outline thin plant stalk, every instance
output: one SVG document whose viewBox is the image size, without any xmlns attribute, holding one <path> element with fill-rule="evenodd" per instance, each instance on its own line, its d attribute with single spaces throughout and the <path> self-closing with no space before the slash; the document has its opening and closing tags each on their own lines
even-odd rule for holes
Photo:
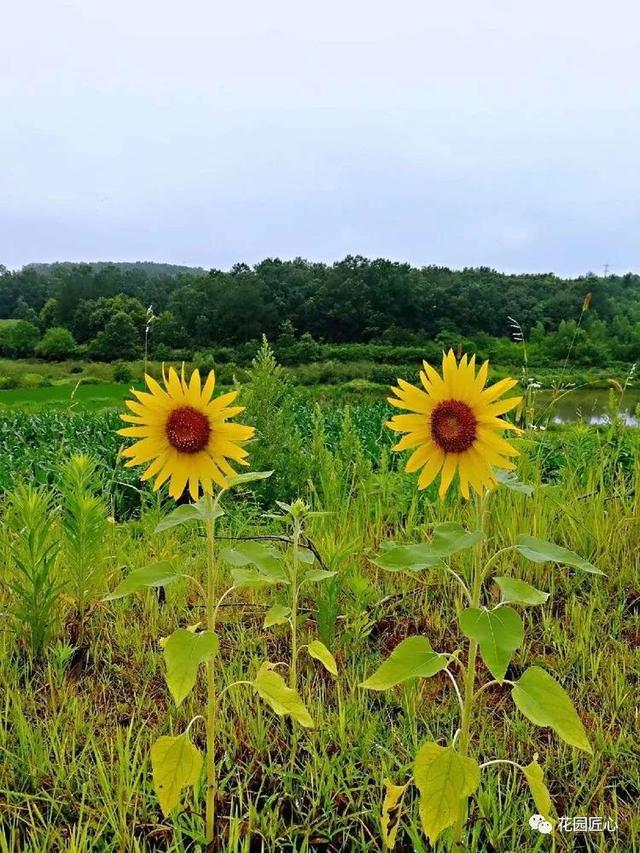
<svg viewBox="0 0 640 853">
<path fill-rule="evenodd" d="M 215 817 L 215 801 L 217 784 L 215 758 L 216 722 L 216 695 L 215 672 L 215 659 L 211 658 L 207 663 L 207 721 L 206 725 L 207 741 L 207 782 L 206 805 L 206 839 L 207 843 L 213 842 Z M 211 516 L 206 522 L 207 546 L 207 626 L 209 631 L 215 631 L 215 577 L 216 569 L 214 520 Z"/>
<path fill-rule="evenodd" d="M 290 689 L 297 690 L 297 658 L 298 654 L 297 633 L 298 587 L 298 550 L 301 532 L 300 520 L 296 518 L 294 524 L 292 540 L 293 540 L 292 566 L 291 581 L 291 612 L 290 616 L 291 632 L 291 663 L 289 672 L 290 678 Z"/>
<path fill-rule="evenodd" d="M 459 753 L 463 758 L 467 756 L 470 739 L 470 728 L 474 697 L 478 644 L 476 640 L 470 640 L 463 687 L 464 691 L 460 732 L 459 739 Z M 474 546 L 472 566 L 471 607 L 476 608 L 480 606 L 483 572 L 482 558 L 483 552 L 483 538 Z M 453 852 L 460 853 L 465 850 L 462 840 L 463 829 L 466 820 L 467 800 L 461 804 L 458 818 L 453 828 Z M 476 529 L 482 534 L 484 529 L 485 495 L 475 497 L 476 517 Z"/>
</svg>

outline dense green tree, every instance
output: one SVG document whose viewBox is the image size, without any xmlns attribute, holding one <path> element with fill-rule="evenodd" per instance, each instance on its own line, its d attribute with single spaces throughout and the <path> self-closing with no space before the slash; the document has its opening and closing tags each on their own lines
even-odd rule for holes
<svg viewBox="0 0 640 853">
<path fill-rule="evenodd" d="M 36 353 L 41 357 L 48 360 L 62 360 L 71 357 L 74 353 L 76 349 L 76 342 L 73 336 L 69 330 L 63 327 L 50 327 L 44 334 L 36 348 Z"/>
<path fill-rule="evenodd" d="M 395 346 L 431 347 L 435 341 L 443 345 L 474 344 L 502 353 L 512 333 L 510 317 L 516 318 L 533 347 L 531 354 L 544 360 L 564 359 L 569 345 L 574 358 L 589 364 L 615 359 L 630 360 L 640 348 L 640 275 L 630 274 L 600 278 L 592 275 L 563 280 L 552 274 L 509 275 L 484 267 L 455 270 L 434 266 L 418 268 L 387 260 L 349 256 L 333 264 L 313 263 L 300 258 L 289 261 L 270 258 L 252 267 L 238 263 L 228 271 L 179 268 L 150 264 L 76 264 L 32 265 L 14 273 L 0 268 L 0 318 L 38 320 L 39 328 L 66 327 L 80 343 L 91 343 L 92 351 L 112 351 L 103 341 L 108 323 L 117 315 L 125 312 L 143 342 L 147 311 L 151 305 L 157 318 L 150 333 L 151 351 L 191 353 L 203 349 L 226 350 L 225 358 L 247 364 L 262 334 L 266 334 L 284 360 L 301 358 L 301 337 L 307 332 L 319 345 L 383 343 Z M 565 325 L 580 318 L 584 297 L 589 292 L 591 304 L 578 328 Z"/>
<path fill-rule="evenodd" d="M 89 347 L 89 354 L 95 358 L 106 361 L 121 360 L 132 360 L 138 358 L 142 352 L 142 346 L 140 334 L 130 315 L 124 311 L 119 311 L 107 321 L 104 330 L 99 332 Z"/>
<path fill-rule="evenodd" d="M 10 328 L 9 337 L 9 343 L 13 354 L 19 357 L 23 357 L 32 356 L 40 338 L 40 331 L 37 325 L 31 322 L 24 320 L 19 320 Z"/>
</svg>

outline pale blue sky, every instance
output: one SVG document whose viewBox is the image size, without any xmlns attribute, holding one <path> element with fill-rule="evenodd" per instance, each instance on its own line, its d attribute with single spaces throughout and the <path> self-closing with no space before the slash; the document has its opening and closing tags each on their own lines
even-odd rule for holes
<svg viewBox="0 0 640 853">
<path fill-rule="evenodd" d="M 221 267 L 271 256 L 334 260 L 350 252 L 453 267 L 487 265 L 514 271 L 552 270 L 562 274 L 640 269 L 640 7 L 635 0 L 460 0 L 456 2 L 352 0 L 219 2 L 215 0 L 5 0 L 0 13 L 0 262 L 14 268 L 32 260 L 152 260 Z"/>
</svg>

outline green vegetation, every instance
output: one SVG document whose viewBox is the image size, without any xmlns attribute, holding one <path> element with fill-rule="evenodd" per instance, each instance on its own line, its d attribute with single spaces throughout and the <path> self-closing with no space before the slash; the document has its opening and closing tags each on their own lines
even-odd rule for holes
<svg viewBox="0 0 640 853">
<path fill-rule="evenodd" d="M 377 694 L 357 686 L 407 637 L 419 633 L 438 651 L 452 653 L 463 640 L 452 628 L 457 581 L 439 573 L 385 573 L 370 562 L 384 538 L 419 542 L 445 519 L 472 529 L 471 507 L 451 498 L 441 505 L 432 490 L 418 496 L 412 482 L 389 457 L 384 404 L 312 411 L 296 400 L 291 415 L 302 439 L 288 473 L 292 495 L 278 489 L 280 499 L 299 494 L 328 515 L 308 518 L 306 530 L 336 577 L 301 588 L 299 645 L 320 639 L 337 661 L 337 679 L 309 656 L 300 657 L 298 690 L 315 723 L 315 729 L 294 728 L 236 687 L 226 693 L 218 711 L 216 824 L 226 850 L 381 850 L 380 817 L 384 778 L 404 785 L 418 747 L 426 741 L 451 741 L 458 705 L 445 672 Z M 197 528 L 178 526 L 154 535 L 166 499 L 139 492 L 133 474 L 115 463 L 117 414 L 16 413 L 2 418 L 2 465 L 13 455 L 15 466 L 2 484 L 13 491 L 18 471 L 28 479 L 47 470 L 51 505 L 46 537 L 60 546 L 53 565 L 55 576 L 69 585 L 56 597 L 39 662 L 30 663 L 30 640 L 13 621 L 0 635 L 0 685 L 6 700 L 0 732 L 0 823 L 7 850 L 191 850 L 203 838 L 205 782 L 201 775 L 172 815 L 164 818 L 152 789 L 150 748 L 155 739 L 180 734 L 206 700 L 201 682 L 177 708 L 164 681 L 160 638 L 203 619 L 191 581 L 182 578 L 169 585 L 160 600 L 154 589 L 88 610 L 85 643 L 79 645 L 76 602 L 67 596 L 79 564 L 65 556 L 67 529 L 53 507 L 68 506 L 66 479 L 59 463 L 73 450 L 88 448 L 101 461 L 102 489 L 117 521 L 109 526 L 100 579 L 101 593 L 111 590 L 132 571 L 164 558 L 199 579 L 206 567 Z M 502 488 L 493 498 L 486 531 L 497 549 L 527 530 L 579 552 L 607 575 L 583 577 L 567 568 L 506 555 L 494 565 L 496 575 L 516 577 L 549 594 L 547 603 L 523 610 L 527 641 L 515 653 L 506 676 L 514 681 L 533 664 L 542 664 L 570 693 L 595 752 L 589 757 L 518 715 L 498 686 L 479 697 L 473 751 L 477 756 L 508 757 L 526 766 L 536 751 L 557 815 L 600 815 L 617 823 L 617 832 L 594 835 L 589 849 L 625 853 L 640 843 L 634 690 L 635 648 L 638 642 L 639 435 L 615 425 L 602 430 L 578 426 L 557 434 L 530 432 L 520 439 L 519 478 L 533 487 L 532 497 Z M 470 851 L 548 849 L 546 840 L 528 827 L 528 817 L 538 809 L 519 770 L 499 765 L 483 769 L 478 797 L 471 802 L 468 847 Z M 259 661 L 288 659 L 288 625 L 263 626 L 268 608 L 284 601 L 276 589 L 269 597 L 237 590 L 219 610 L 220 656 L 228 682 L 256 675 Z M 248 486 L 226 505 L 227 515 L 216 524 L 219 538 L 283 531 L 263 513 L 273 511 L 270 480 Z M 13 612 L 15 603 L 7 582 L 15 582 L 25 529 L 13 502 L 4 507 L 1 611 Z M 282 434 L 265 437 L 266 400 L 283 389 L 251 386 L 260 438 L 250 450 L 261 466 L 270 457 L 283 466 Z M 396 850 L 427 851 L 412 791 L 405 793 Z M 190 733 L 198 749 L 204 747 L 202 730 L 195 726 Z M 464 551 L 452 563 L 461 572 L 469 558 Z M 127 507 L 123 494 L 136 497 Z"/>
<path fill-rule="evenodd" d="M 578 322 L 541 337 L 539 328 L 511 340 L 476 331 L 482 352 L 500 365 L 490 379 L 520 374 L 525 398 L 516 415 L 526 430 L 516 439 L 519 471 L 476 508 L 452 494 L 440 502 L 434 485 L 419 493 L 392 446 L 386 388 L 400 375 L 415 382 L 421 357 L 435 357 L 444 337 L 321 343 L 286 320 L 275 337 L 281 366 L 266 341 L 215 342 L 185 353 L 165 344 L 166 357 L 187 357 L 203 371 L 216 367 L 218 393 L 235 385 L 257 438 L 247 445 L 253 471 L 274 473 L 240 476 L 230 492 L 178 507 L 123 465 L 120 412 L 131 384 L 141 387 L 145 327 L 158 354 L 155 321 L 135 296 L 100 297 L 82 307 L 84 319 L 97 318 L 91 337 L 77 345 L 49 297 L 38 316 L 0 321 L 0 471 L 2 564 L 0 568 L 0 694 L 5 696 L 0 734 L 0 851 L 113 851 L 384 850 L 384 844 L 404 853 L 431 849 L 463 851 L 550 849 L 568 836 L 539 834 L 527 821 L 535 812 L 548 828 L 561 816 L 597 815 L 617 826 L 588 838 L 586 849 L 625 852 L 640 844 L 634 698 L 640 576 L 640 431 L 623 425 L 635 402 L 625 352 L 616 366 L 593 356 L 591 314 L 581 302 Z M 557 428 L 537 384 L 560 391 L 570 384 L 608 387 L 604 425 Z M 172 283 L 197 288 L 211 277 L 179 274 Z M 67 281 L 73 266 L 41 273 Z M 557 337 L 565 347 L 564 360 L 549 348 Z M 154 358 L 145 367 L 158 378 L 162 365 Z M 456 808 L 441 805 L 456 790 Z M 114 275 L 108 266 L 90 275 Z"/>
<path fill-rule="evenodd" d="M 37 355 L 48 360 L 76 357 L 108 361 L 142 357 L 146 348 L 158 360 L 190 360 L 200 353 L 220 364 L 247 366 L 263 333 L 273 342 L 280 361 L 287 366 L 329 361 L 386 364 L 414 364 L 417 357 L 435 358 L 444 346 L 459 346 L 505 366 L 521 362 L 522 340 L 526 340 L 531 367 L 561 367 L 568 355 L 578 367 L 605 367 L 612 363 L 629 364 L 640 359 L 640 278 L 634 274 L 562 280 L 551 274 L 509 276 L 486 268 L 455 270 L 431 266 L 418 269 L 406 264 L 350 256 L 334 264 L 268 259 L 252 267 L 238 263 L 228 272 L 179 269 L 168 270 L 159 265 L 58 264 L 29 266 L 13 273 L 0 268 L 0 317 L 21 321 L 22 326 L 0 326 L 0 353 L 9 356 Z"/>
</svg>

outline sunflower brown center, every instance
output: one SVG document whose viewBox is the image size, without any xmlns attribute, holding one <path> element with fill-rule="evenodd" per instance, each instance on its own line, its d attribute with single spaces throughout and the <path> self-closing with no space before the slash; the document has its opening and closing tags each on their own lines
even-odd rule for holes
<svg viewBox="0 0 640 853">
<path fill-rule="evenodd" d="M 468 450 L 473 444 L 476 438 L 477 430 L 477 420 L 471 408 L 466 404 L 457 400 L 446 400 L 437 404 L 431 415 L 431 433 L 433 441 L 444 451 L 448 453 L 459 453 Z"/>
<path fill-rule="evenodd" d="M 201 451 L 207 446 L 211 430 L 209 420 L 203 413 L 190 406 L 182 406 L 173 410 L 169 416 L 165 428 L 167 437 L 171 445 L 182 453 L 192 454 Z"/>
</svg>

